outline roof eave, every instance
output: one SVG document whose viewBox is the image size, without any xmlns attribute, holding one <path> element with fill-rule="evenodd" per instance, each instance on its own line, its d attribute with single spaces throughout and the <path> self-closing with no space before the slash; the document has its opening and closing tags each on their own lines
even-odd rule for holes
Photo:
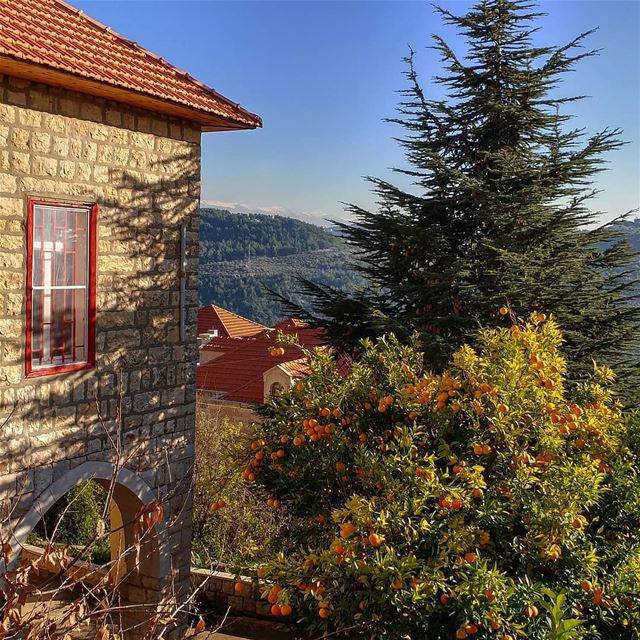
<svg viewBox="0 0 640 640">
<path fill-rule="evenodd" d="M 263 126 L 259 116 L 242 110 L 237 119 L 223 116 L 144 93 L 116 86 L 43 65 L 13 58 L 0 54 L 0 73 L 41 83 L 65 88 L 82 93 L 111 100 L 150 111 L 190 121 L 200 126 L 202 132 L 210 132 L 255 129 Z"/>
</svg>

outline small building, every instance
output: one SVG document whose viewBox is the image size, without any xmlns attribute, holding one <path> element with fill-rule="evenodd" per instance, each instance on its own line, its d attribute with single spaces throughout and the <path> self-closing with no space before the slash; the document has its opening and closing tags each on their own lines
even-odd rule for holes
<svg viewBox="0 0 640 640">
<path fill-rule="evenodd" d="M 246 404 L 262 403 L 280 388 L 289 388 L 297 378 L 307 372 L 306 359 L 303 349 L 311 349 L 323 346 L 322 332 L 308 327 L 304 322 L 290 318 L 279 323 L 273 328 L 268 328 L 218 307 L 217 315 L 225 319 L 229 313 L 238 328 L 236 335 L 215 335 L 200 344 L 200 362 L 197 372 L 196 385 L 198 390 L 205 392 L 211 399 Z M 295 345 L 281 345 L 278 340 L 278 333 L 295 335 L 300 347 Z M 273 352 L 277 348 L 282 348 L 282 353 Z"/>
<path fill-rule="evenodd" d="M 111 539 L 129 547 L 133 539 L 132 524 L 142 509 L 157 500 L 164 506 L 164 517 L 144 544 L 139 571 L 127 572 L 126 598 L 149 605 L 184 599 L 189 583 L 191 524 L 191 478 L 194 455 L 195 371 L 197 357 L 198 243 L 200 184 L 200 139 L 202 133 L 260 128 L 260 118 L 148 51 L 60 0 L 0 0 L 0 549 L 11 549 L 0 557 L 0 575 L 16 566 L 24 542 L 38 520 L 57 500 L 80 481 L 92 479 L 106 485 L 115 477 L 111 520 L 124 523 L 124 535 Z"/>
<path fill-rule="evenodd" d="M 216 421 L 226 418 L 246 425 L 256 420 L 255 405 L 264 402 L 279 390 L 290 388 L 296 380 L 308 373 L 307 359 L 303 349 L 310 350 L 324 345 L 322 331 L 310 328 L 303 322 L 290 318 L 278 323 L 274 328 L 268 328 L 218 307 L 213 315 L 209 306 L 199 309 L 200 328 L 210 325 L 211 332 L 201 334 L 200 357 L 196 379 L 198 411 L 202 418 L 212 418 Z M 302 348 L 294 345 L 281 345 L 278 341 L 278 333 L 295 335 Z M 273 350 L 282 348 L 282 353 Z"/>
</svg>

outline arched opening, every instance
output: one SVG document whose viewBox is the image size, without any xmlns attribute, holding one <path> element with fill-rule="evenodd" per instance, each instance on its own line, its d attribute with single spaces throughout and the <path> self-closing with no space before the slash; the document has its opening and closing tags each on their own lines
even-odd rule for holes
<svg viewBox="0 0 640 640">
<path fill-rule="evenodd" d="M 79 554 L 83 560 L 102 566 L 108 566 L 112 559 L 111 550 L 111 536 L 96 536 L 103 526 L 107 530 L 115 529 L 111 524 L 111 511 L 117 506 L 108 504 L 108 491 L 99 483 L 93 480 L 86 480 L 80 482 L 55 503 L 42 517 L 27 539 L 28 543 L 42 548 L 49 544 L 58 545 L 68 545 L 73 552 Z"/>
<path fill-rule="evenodd" d="M 283 385 L 279 382 L 275 382 L 271 385 L 270 390 L 270 396 L 274 396 L 283 391 L 284 389 Z"/>
<path fill-rule="evenodd" d="M 141 637 L 147 632 L 149 622 L 167 590 L 166 580 L 169 576 L 166 555 L 166 535 L 159 504 L 152 491 L 141 478 L 126 468 L 116 469 L 111 463 L 87 462 L 74 469 L 52 484 L 37 497 L 29 510 L 13 529 L 12 551 L 6 571 L 16 570 L 22 557 L 32 561 L 39 552 L 28 546 L 28 540 L 44 543 L 46 549 L 38 564 L 38 573 L 42 573 L 48 590 L 32 602 L 33 618 L 38 616 L 37 604 L 44 604 L 47 611 L 46 596 L 50 592 L 61 599 L 61 611 L 65 605 L 63 591 L 68 592 L 66 598 L 74 603 L 84 592 L 95 603 L 95 592 L 109 600 L 109 614 L 101 618 L 101 623 L 123 632 L 126 639 Z M 60 554 L 65 544 L 71 544 L 62 561 Z M 108 545 L 95 546 L 96 541 L 106 541 Z M 0 575 L 4 572 L 0 565 Z"/>
</svg>

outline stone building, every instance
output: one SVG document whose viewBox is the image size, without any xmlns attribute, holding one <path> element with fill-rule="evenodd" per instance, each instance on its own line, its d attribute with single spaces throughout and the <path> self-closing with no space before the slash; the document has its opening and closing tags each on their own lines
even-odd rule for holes
<svg viewBox="0 0 640 640">
<path fill-rule="evenodd" d="M 106 485 L 117 474 L 111 520 L 124 522 L 125 542 L 131 542 L 131 522 L 142 507 L 159 498 L 164 504 L 164 517 L 147 544 L 140 573 L 128 580 L 127 597 L 132 602 L 157 602 L 170 590 L 182 598 L 189 583 L 191 523 L 190 494 L 194 438 L 200 141 L 201 133 L 261 127 L 260 119 L 183 72 L 59 0 L 0 0 L 0 545 L 11 548 L 4 561 L 0 553 L 0 574 L 17 566 L 22 545 L 38 520 L 61 496 L 82 480 L 93 479 Z"/>
</svg>

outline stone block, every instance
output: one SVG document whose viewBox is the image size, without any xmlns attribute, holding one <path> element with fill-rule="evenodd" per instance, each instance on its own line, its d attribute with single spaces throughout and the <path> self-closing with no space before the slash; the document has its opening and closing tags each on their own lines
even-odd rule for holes
<svg viewBox="0 0 640 640">
<path fill-rule="evenodd" d="M 16 111 L 15 107 L 5 104 L 0 104 L 0 122 L 7 123 L 11 124 L 15 122 L 16 118 Z"/>
<path fill-rule="evenodd" d="M 18 121 L 20 125 L 32 127 L 40 127 L 42 120 L 42 116 L 41 112 L 28 109 L 18 109 Z"/>
<path fill-rule="evenodd" d="M 31 142 L 30 147 L 33 152 L 38 153 L 42 153 L 46 154 L 49 153 L 51 146 L 51 136 L 49 133 L 42 131 L 33 131 L 31 134 Z"/>
</svg>

